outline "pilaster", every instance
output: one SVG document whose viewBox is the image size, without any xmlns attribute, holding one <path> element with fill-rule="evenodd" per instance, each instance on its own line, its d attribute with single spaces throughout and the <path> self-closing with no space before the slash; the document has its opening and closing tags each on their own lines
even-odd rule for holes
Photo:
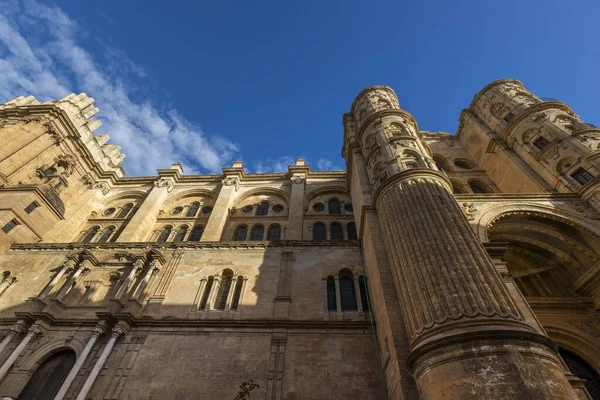
<svg viewBox="0 0 600 400">
<path fill-rule="evenodd" d="M 285 240 L 302 240 L 304 208 L 304 197 L 307 177 L 310 171 L 310 167 L 306 165 L 304 159 L 297 159 L 295 165 L 288 167 L 288 173 L 292 182 L 289 208 L 288 221 L 285 233 Z"/>
</svg>

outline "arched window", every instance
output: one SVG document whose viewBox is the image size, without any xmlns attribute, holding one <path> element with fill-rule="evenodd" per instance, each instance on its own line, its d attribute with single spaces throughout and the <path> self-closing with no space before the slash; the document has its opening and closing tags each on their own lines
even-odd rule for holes
<svg viewBox="0 0 600 400">
<path fill-rule="evenodd" d="M 269 202 L 265 201 L 258 203 L 258 205 L 256 211 L 256 216 L 264 216 L 268 215 L 269 206 Z"/>
<path fill-rule="evenodd" d="M 341 270 L 339 276 L 339 285 L 340 295 L 341 311 L 357 311 L 357 306 L 356 295 L 353 276 L 349 270 Z"/>
<path fill-rule="evenodd" d="M 206 307 L 208 300 L 208 298 L 211 292 L 212 287 L 214 282 L 214 279 L 212 276 L 208 277 L 207 281 L 201 301 L 199 305 L 199 310 L 204 310 Z"/>
<path fill-rule="evenodd" d="M 220 310 L 224 310 L 225 308 L 231 285 L 233 277 L 233 272 L 227 269 L 223 271 L 223 272 L 217 295 L 215 302 L 215 309 Z"/>
<path fill-rule="evenodd" d="M 597 400 L 600 399 L 600 376 L 588 363 L 570 351 L 560 348 L 559 353 L 567 365 L 571 373 L 577 377 L 583 380 L 585 387 L 593 400 Z"/>
<path fill-rule="evenodd" d="M 186 217 L 195 217 L 199 209 L 200 205 L 198 202 L 195 202 L 191 204 L 186 214 Z"/>
<path fill-rule="evenodd" d="M 329 209 L 329 214 L 336 215 L 342 214 L 341 213 L 340 201 L 339 200 L 334 198 L 335 199 L 330 199 L 328 203 Z"/>
<path fill-rule="evenodd" d="M 87 231 L 83 237 L 82 240 L 83 243 L 90 243 L 97 234 L 100 228 L 99 226 L 94 226 Z"/>
<path fill-rule="evenodd" d="M 75 352 L 71 350 L 65 350 L 54 354 L 47 358 L 37 369 L 19 395 L 19 399 L 51 400 L 55 397 L 67 376 L 74 365 L 76 360 Z"/>
<path fill-rule="evenodd" d="M 105 230 L 101 236 L 98 241 L 99 243 L 103 243 L 107 242 L 113 233 L 115 229 L 115 227 L 114 226 L 110 226 Z"/>
<path fill-rule="evenodd" d="M 453 192 L 453 194 L 461 194 L 460 188 L 459 190 L 455 185 L 452 186 Z"/>
<path fill-rule="evenodd" d="M 251 231 L 250 238 L 251 241 L 259 241 L 263 240 L 264 230 L 264 226 L 259 224 L 253 226 Z"/>
<path fill-rule="evenodd" d="M 370 311 L 369 302 L 366 284 L 364 277 L 363 275 L 359 276 L 359 288 L 361 297 L 361 301 L 363 312 L 368 312 Z"/>
<path fill-rule="evenodd" d="M 232 299 L 232 303 L 230 309 L 232 310 L 236 310 L 238 309 L 242 291 L 244 281 L 242 276 L 239 276 L 237 280 L 237 284 L 236 285 L 234 294 Z"/>
<path fill-rule="evenodd" d="M 267 234 L 267 240 L 272 241 L 280 240 L 281 232 L 281 226 L 278 224 L 274 224 L 269 227 Z"/>
<path fill-rule="evenodd" d="M 235 229 L 233 240 L 236 241 L 244 241 L 246 240 L 247 232 L 247 226 L 245 225 L 240 225 Z"/>
<path fill-rule="evenodd" d="M 201 237 L 202 237 L 203 231 L 204 228 L 201 226 L 196 226 L 192 231 L 188 239 L 188 241 L 200 241 Z"/>
<path fill-rule="evenodd" d="M 357 235 L 356 226 L 354 222 L 351 222 L 347 224 L 347 228 L 348 240 L 357 240 Z"/>
<path fill-rule="evenodd" d="M 133 208 L 133 204 L 131 203 L 127 203 L 119 212 L 116 218 L 126 218 L 132 209 Z"/>
<path fill-rule="evenodd" d="M 168 226 L 164 227 L 160 233 L 160 234 L 157 239 L 157 242 L 161 243 L 167 241 L 171 233 L 172 229 L 172 227 L 171 226 Z"/>
<path fill-rule="evenodd" d="M 335 285 L 335 281 L 333 276 L 328 276 L 327 279 L 327 310 L 330 312 L 336 312 L 337 310 L 336 292 Z"/>
<path fill-rule="evenodd" d="M 342 225 L 338 222 L 332 222 L 330 226 L 330 230 L 331 240 L 342 240 L 344 239 L 343 234 Z"/>
<path fill-rule="evenodd" d="M 321 241 L 326 240 L 326 232 L 325 225 L 322 223 L 315 223 L 313 226 L 313 240 L 317 241 Z"/>
<path fill-rule="evenodd" d="M 181 226 L 178 230 L 173 240 L 175 242 L 179 242 L 184 241 L 185 237 L 187 233 L 188 227 L 186 226 Z"/>
<path fill-rule="evenodd" d="M 474 194 L 481 194 L 489 192 L 480 184 L 475 182 L 470 182 L 469 185 Z"/>
</svg>

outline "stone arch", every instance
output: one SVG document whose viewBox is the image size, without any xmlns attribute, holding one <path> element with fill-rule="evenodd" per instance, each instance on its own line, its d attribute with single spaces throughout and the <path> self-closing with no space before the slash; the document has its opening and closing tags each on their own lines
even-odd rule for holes
<svg viewBox="0 0 600 400">
<path fill-rule="evenodd" d="M 162 208 L 165 210 L 168 210 L 174 205 L 180 201 L 189 198 L 206 198 L 210 199 L 214 202 L 217 198 L 217 195 L 214 191 L 206 189 L 189 189 L 180 192 L 168 198 L 165 202 Z"/>
<path fill-rule="evenodd" d="M 107 207 L 107 206 L 111 205 L 116 202 L 119 202 L 123 200 L 135 200 L 139 202 L 147 197 L 148 192 L 141 190 L 128 190 L 128 191 L 116 194 L 107 198 L 102 200 L 102 205 Z"/>
<path fill-rule="evenodd" d="M 568 350 L 575 354 L 585 361 L 600 374 L 600 351 L 597 346 L 598 338 L 572 326 L 568 325 L 551 322 L 546 322 L 543 325 L 548 335 L 558 346 Z"/>
<path fill-rule="evenodd" d="M 263 195 L 268 196 L 272 196 L 281 198 L 285 203 L 286 208 L 290 207 L 289 206 L 289 194 L 282 190 L 275 188 L 264 187 L 260 188 L 251 189 L 239 195 L 235 200 L 233 206 L 238 208 L 243 202 L 251 197 Z"/>
<path fill-rule="evenodd" d="M 75 352 L 76 357 L 78 359 L 85 346 L 86 340 L 79 338 L 74 338 L 69 341 L 65 339 L 57 339 L 43 345 L 26 358 L 21 364 L 20 369 L 26 371 L 33 372 L 47 359 L 54 354 L 64 350 L 71 350 Z"/>
<path fill-rule="evenodd" d="M 325 187 L 320 187 L 313 190 L 307 193 L 305 197 L 305 205 L 311 204 L 312 200 L 319 196 L 326 194 L 339 194 L 343 195 L 347 197 L 349 196 L 347 192 L 344 187 L 340 186 L 323 186 Z"/>
<path fill-rule="evenodd" d="M 496 193 L 497 191 L 493 184 L 494 183 L 492 183 L 486 179 L 480 178 L 472 178 L 467 180 L 467 186 L 472 187 L 472 185 L 476 185 L 482 187 L 486 192 L 487 193 Z"/>
<path fill-rule="evenodd" d="M 548 205 L 520 203 L 513 204 L 495 204 L 487 207 L 476 219 L 475 226 L 476 232 L 481 242 L 489 242 L 488 230 L 498 221 L 507 216 L 514 214 L 518 214 L 536 216 L 552 219 L 583 230 L 596 238 L 600 238 L 600 230 L 596 224 L 590 222 L 589 220 L 574 213 Z"/>
</svg>

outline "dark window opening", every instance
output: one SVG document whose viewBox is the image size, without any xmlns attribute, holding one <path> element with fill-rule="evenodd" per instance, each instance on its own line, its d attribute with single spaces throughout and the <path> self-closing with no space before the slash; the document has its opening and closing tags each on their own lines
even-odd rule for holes
<svg viewBox="0 0 600 400">
<path fill-rule="evenodd" d="M 20 224 L 19 223 L 16 219 L 15 219 L 10 220 L 7 224 L 6 223 L 2 229 L 3 232 L 7 234 L 8 233 L 15 227 Z"/>
<path fill-rule="evenodd" d="M 173 241 L 175 242 L 179 242 L 184 241 L 185 237 L 187 233 L 187 227 L 180 227 L 177 232 L 175 236 Z"/>
<path fill-rule="evenodd" d="M 120 210 L 116 218 L 126 218 L 130 212 L 133 207 L 133 204 L 129 203 L 128 203 Z"/>
<path fill-rule="evenodd" d="M 267 236 L 267 240 L 272 241 L 280 240 L 281 233 L 281 229 L 280 225 L 276 224 L 275 225 L 271 225 L 268 230 Z"/>
<path fill-rule="evenodd" d="M 340 201 L 337 199 L 330 199 L 328 203 L 329 209 L 329 214 L 336 215 L 337 215 L 341 214 L 341 210 Z"/>
<path fill-rule="evenodd" d="M 111 226 L 105 230 L 101 236 L 98 241 L 98 243 L 106 243 L 112 235 L 115 229 L 116 228 Z"/>
<path fill-rule="evenodd" d="M 342 240 L 344 239 L 342 226 L 339 222 L 335 222 L 330 224 L 330 230 L 331 240 Z"/>
<path fill-rule="evenodd" d="M 254 225 L 252 228 L 250 236 L 250 240 L 253 241 L 259 241 L 263 240 L 264 230 L 264 226 L 262 225 Z"/>
<path fill-rule="evenodd" d="M 188 241 L 200 241 L 201 237 L 202 237 L 203 231 L 204 228 L 202 226 L 198 226 L 194 228 L 190 235 L 188 239 Z"/>
<path fill-rule="evenodd" d="M 99 231 L 99 227 L 97 226 L 92 228 L 84 235 L 84 236 L 82 240 L 83 243 L 90 243 Z"/>
<path fill-rule="evenodd" d="M 157 237 L 157 242 L 162 243 L 167 241 L 171 233 L 172 229 L 171 227 L 165 227 L 161 232 L 158 238 Z"/>
<path fill-rule="evenodd" d="M 356 294 L 355 289 L 354 280 L 351 274 L 347 273 L 348 274 L 340 274 L 339 283 L 340 291 L 340 295 L 341 311 L 357 311 L 357 307 Z"/>
<path fill-rule="evenodd" d="M 197 213 L 200 206 L 199 203 L 196 202 L 191 204 L 186 214 L 186 217 L 195 217 Z"/>
<path fill-rule="evenodd" d="M 357 240 L 357 235 L 356 226 L 354 222 L 350 222 L 347 226 L 348 240 Z"/>
<path fill-rule="evenodd" d="M 549 143 L 549 142 L 546 138 L 542 137 L 540 137 L 533 143 L 535 147 L 536 147 L 541 150 L 546 147 Z"/>
<path fill-rule="evenodd" d="M 515 116 L 512 112 L 510 112 L 503 118 L 506 122 L 510 122 Z"/>
<path fill-rule="evenodd" d="M 334 277 L 330 276 L 327 279 L 327 310 L 330 312 L 336 312 L 337 310 L 336 293 Z"/>
<path fill-rule="evenodd" d="M 212 276 L 208 278 L 207 282 L 199 307 L 200 310 L 204 310 L 206 307 L 208 300 L 213 284 L 214 279 Z"/>
<path fill-rule="evenodd" d="M 32 203 L 27 206 L 24 210 L 27 214 L 29 214 L 35 210 L 36 208 L 40 207 L 40 205 L 37 201 L 33 201 Z"/>
<path fill-rule="evenodd" d="M 474 194 L 482 194 L 487 193 L 487 191 L 482 185 L 475 183 L 470 183 L 469 185 Z"/>
<path fill-rule="evenodd" d="M 242 226 L 238 226 L 235 231 L 233 240 L 236 241 L 244 241 L 246 240 L 247 232 L 247 226 L 245 225 L 240 225 Z"/>
<path fill-rule="evenodd" d="M 321 223 L 315 223 L 313 227 L 313 240 L 317 241 L 321 241 L 326 240 L 326 232 L 325 225 Z"/>
<path fill-rule="evenodd" d="M 267 202 L 262 202 L 258 204 L 256 212 L 256 216 L 264 216 L 268 215 L 269 205 L 269 203 Z"/>
<path fill-rule="evenodd" d="M 583 168 L 579 168 L 572 174 L 571 175 L 576 181 L 582 185 L 586 184 L 594 178 L 590 173 Z"/>
</svg>

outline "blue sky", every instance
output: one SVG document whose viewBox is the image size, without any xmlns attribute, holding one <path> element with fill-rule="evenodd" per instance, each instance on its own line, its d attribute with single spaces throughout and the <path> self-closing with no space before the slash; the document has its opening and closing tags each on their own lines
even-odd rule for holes
<svg viewBox="0 0 600 400">
<path fill-rule="evenodd" d="M 91 2 L 78 0 L 50 2 L 3 0 L 0 10 L 0 102 L 27 93 L 46 101 L 82 91 L 95 98 L 103 125 L 96 133 L 107 133 L 127 156 L 124 164 L 129 175 L 149 175 L 175 161 L 182 161 L 187 173 L 216 172 L 240 158 L 250 172 L 282 171 L 298 157 L 306 157 L 313 169 L 341 169 L 342 114 L 348 110 L 356 93 L 368 85 L 389 85 L 398 93 L 401 104 L 412 112 L 422 130 L 456 132 L 460 110 L 468 106 L 474 94 L 491 81 L 507 77 L 517 78 L 540 97 L 555 97 L 569 104 L 585 121 L 600 125 L 600 23 L 600 1 L 567 2 L 554 0 L 485 2 L 479 1 L 225 1 L 112 1 Z"/>
</svg>

